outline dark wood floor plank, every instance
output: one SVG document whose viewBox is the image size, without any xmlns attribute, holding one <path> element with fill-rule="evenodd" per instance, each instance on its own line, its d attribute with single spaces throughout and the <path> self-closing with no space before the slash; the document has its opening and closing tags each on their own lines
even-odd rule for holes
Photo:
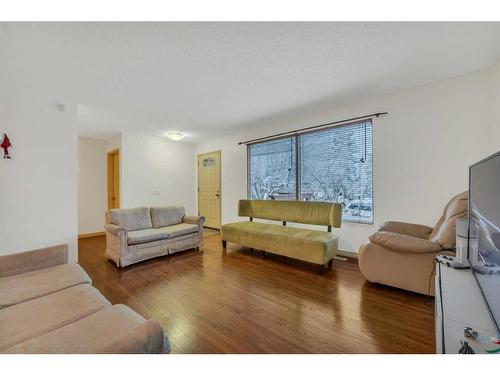
<svg viewBox="0 0 500 375">
<path fill-rule="evenodd" d="M 189 251 L 148 261 L 119 270 L 104 259 L 105 237 L 79 239 L 79 262 L 92 278 L 94 285 L 114 304 L 121 303 L 126 304 L 147 318 L 157 319 L 170 337 L 173 353 L 434 353 L 434 302 L 433 298 L 366 282 L 360 273 L 355 258 L 345 262 L 334 261 L 333 269 L 321 275 L 315 266 L 270 254 L 263 260 L 258 252 L 228 243 L 227 255 L 222 256 L 219 235 L 205 237 L 204 251 Z"/>
</svg>

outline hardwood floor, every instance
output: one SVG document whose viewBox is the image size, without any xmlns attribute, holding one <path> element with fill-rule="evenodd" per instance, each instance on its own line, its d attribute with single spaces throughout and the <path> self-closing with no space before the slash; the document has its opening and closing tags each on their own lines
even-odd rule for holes
<svg viewBox="0 0 500 375">
<path fill-rule="evenodd" d="M 333 269 L 322 276 L 314 266 L 269 254 L 262 260 L 259 251 L 252 251 L 229 243 L 227 255 L 222 256 L 219 235 L 205 237 L 204 252 L 189 251 L 148 261 L 119 270 L 103 258 L 105 242 L 104 236 L 79 240 L 79 262 L 92 278 L 94 285 L 114 304 L 121 303 L 126 304 L 147 318 L 157 319 L 170 337 L 173 353 L 434 353 L 434 298 L 367 283 L 359 272 L 356 260 L 352 259 L 347 262 L 334 261 Z"/>
</svg>

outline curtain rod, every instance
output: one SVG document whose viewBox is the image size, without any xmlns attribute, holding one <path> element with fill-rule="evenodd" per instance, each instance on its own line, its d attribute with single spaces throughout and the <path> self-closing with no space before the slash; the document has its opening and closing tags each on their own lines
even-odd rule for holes
<svg viewBox="0 0 500 375">
<path fill-rule="evenodd" d="M 272 139 L 288 135 L 292 135 L 300 133 L 311 130 L 318 129 L 329 126 L 338 125 L 349 122 L 353 122 L 353 121 L 377 117 L 388 114 L 388 112 L 380 112 L 362 116 L 360 116 L 351 118 L 318 125 L 303 128 L 285 132 L 279 133 L 272 135 L 253 139 L 245 141 L 239 142 L 237 145 L 250 144 L 269 139 Z"/>
</svg>

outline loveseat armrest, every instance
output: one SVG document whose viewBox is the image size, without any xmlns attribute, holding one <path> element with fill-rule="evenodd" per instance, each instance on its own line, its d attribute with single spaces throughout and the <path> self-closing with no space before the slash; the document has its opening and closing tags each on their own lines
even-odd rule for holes
<svg viewBox="0 0 500 375">
<path fill-rule="evenodd" d="M 185 223 L 198 225 L 200 232 L 203 228 L 203 225 L 205 221 L 205 217 L 203 216 L 193 216 L 185 215 L 183 218 L 183 222 Z"/>
<path fill-rule="evenodd" d="M 23 273 L 56 266 L 68 263 L 68 244 L 62 244 L 53 246 L 9 255 L 0 256 L 0 277 L 5 277 Z"/>
<path fill-rule="evenodd" d="M 385 222 L 380 226 L 379 231 L 397 233 L 405 235 L 423 239 L 427 239 L 433 228 L 424 225 L 393 221 L 389 221 Z"/>
<path fill-rule="evenodd" d="M 104 227 L 106 231 L 113 235 L 118 237 L 122 237 L 126 238 L 128 234 L 127 229 L 114 224 L 108 224 L 110 223 L 106 224 L 105 225 Z"/>
<path fill-rule="evenodd" d="M 108 223 L 104 226 L 106 233 L 106 245 L 105 256 L 109 259 L 113 260 L 116 265 L 120 267 L 121 259 L 127 255 L 128 247 L 128 232 L 126 228 L 113 224 Z"/>
<path fill-rule="evenodd" d="M 442 250 L 441 246 L 431 241 L 424 239 L 397 233 L 381 231 L 379 231 L 370 236 L 369 238 L 371 242 L 384 248 L 396 251 L 411 253 L 436 253 Z"/>
</svg>

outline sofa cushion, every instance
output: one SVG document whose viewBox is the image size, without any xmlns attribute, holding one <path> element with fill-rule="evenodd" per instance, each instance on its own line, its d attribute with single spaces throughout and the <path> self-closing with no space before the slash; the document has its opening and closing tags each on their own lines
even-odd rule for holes
<svg viewBox="0 0 500 375">
<path fill-rule="evenodd" d="M 150 213 L 150 209 L 147 207 L 136 207 L 138 208 L 122 209 L 111 209 L 108 214 L 109 223 L 117 225 L 125 228 L 129 231 L 131 231 L 152 228 L 152 223 Z"/>
<path fill-rule="evenodd" d="M 184 207 L 176 206 L 167 206 L 163 207 L 151 207 L 151 214 L 152 224 L 154 228 L 159 228 L 182 223 L 185 212 Z"/>
<path fill-rule="evenodd" d="M 111 305 L 97 289 L 88 284 L 82 284 L 39 298 L 38 298 L 0 310 L 0 351 L 26 340 L 38 336 L 76 321 Z"/>
<path fill-rule="evenodd" d="M 128 244 L 130 245 L 151 242 L 167 238 L 167 234 L 164 232 L 157 229 L 146 229 L 131 231 L 128 232 Z"/>
<path fill-rule="evenodd" d="M 5 277 L 51 267 L 69 263 L 68 262 L 68 244 L 63 244 L 32 250 L 0 256 L 0 277 Z"/>
<path fill-rule="evenodd" d="M 172 238 L 177 237 L 188 234 L 195 233 L 199 231 L 199 226 L 194 224 L 182 223 L 178 224 L 159 228 L 157 230 L 161 231 L 166 234 L 168 238 Z"/>
<path fill-rule="evenodd" d="M 342 216 L 342 205 L 338 203 L 306 201 L 292 201 L 270 200 L 250 200 L 244 199 L 239 201 L 238 206 L 238 215 L 248 217 L 258 218 L 267 220 L 293 222 L 305 224 L 331 226 L 337 228 L 341 228 Z"/>
<path fill-rule="evenodd" d="M 90 284 L 91 280 L 84 270 L 78 264 L 72 263 L 48 268 L 7 277 L 0 278 L 0 309 L 40 297 L 77 285 L 86 283 Z"/>
<path fill-rule="evenodd" d="M 22 342 L 5 350 L 6 353 L 110 353 L 114 352 L 131 353 L 153 353 L 162 351 L 164 335 L 160 325 L 153 321 L 145 321 L 145 319 L 125 305 L 113 305 L 72 323 L 39 336 Z"/>
<path fill-rule="evenodd" d="M 337 236 L 329 232 L 299 228 L 289 227 L 280 225 L 245 221 L 247 222 L 237 222 L 223 225 L 221 229 L 222 239 L 227 241 L 262 250 L 318 264 L 324 264 L 334 257 L 337 249 L 338 241 Z"/>
</svg>

